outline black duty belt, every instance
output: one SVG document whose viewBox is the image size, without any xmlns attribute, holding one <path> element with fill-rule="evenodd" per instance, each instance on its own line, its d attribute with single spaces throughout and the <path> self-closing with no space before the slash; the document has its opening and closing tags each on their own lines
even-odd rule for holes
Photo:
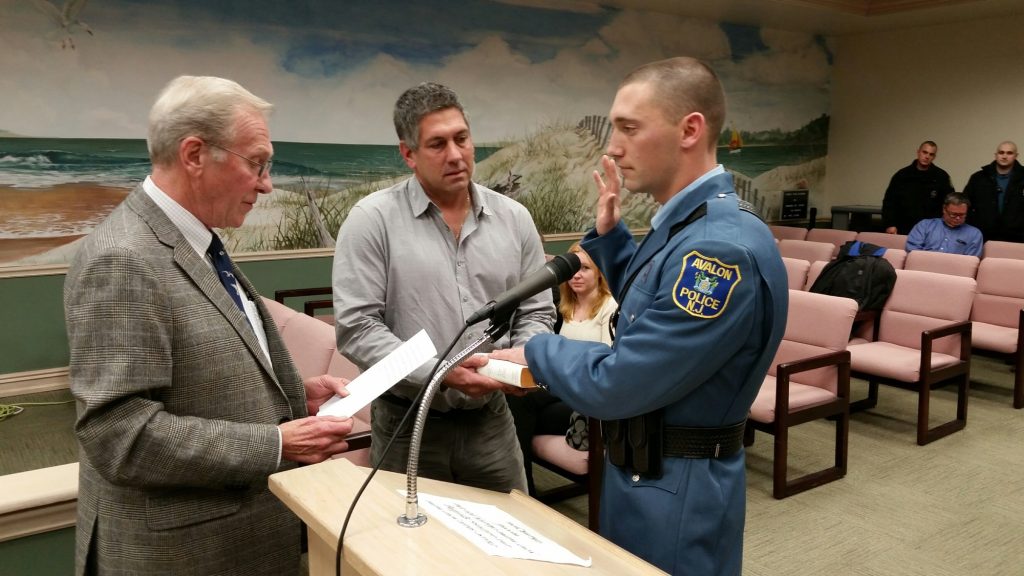
<svg viewBox="0 0 1024 576">
<path fill-rule="evenodd" d="M 474 414 L 484 406 L 468 409 L 451 409 L 447 411 L 443 411 L 432 409 L 428 409 L 428 417 L 435 418 L 442 418 L 449 419 Z M 384 393 L 377 398 L 386 402 L 391 405 L 407 411 L 412 405 L 412 400 L 390 393 Z"/>
<path fill-rule="evenodd" d="M 664 425 L 664 408 L 654 411 L 626 419 L 602 422 L 603 438 L 609 462 L 615 466 L 627 468 L 638 474 L 650 477 L 660 477 L 662 472 L 662 458 L 714 459 L 730 457 L 742 449 L 745 421 L 722 427 L 694 427 Z"/>
<path fill-rule="evenodd" d="M 746 422 L 742 421 L 734 425 L 710 428 L 698 427 L 665 426 L 662 452 L 664 456 L 697 459 L 706 459 L 725 458 L 731 456 L 739 451 L 743 445 L 744 430 Z"/>
</svg>

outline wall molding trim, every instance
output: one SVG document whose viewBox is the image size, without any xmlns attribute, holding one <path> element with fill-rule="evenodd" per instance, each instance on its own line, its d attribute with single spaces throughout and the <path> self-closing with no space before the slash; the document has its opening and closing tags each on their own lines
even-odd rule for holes
<svg viewBox="0 0 1024 576">
<path fill-rule="evenodd" d="M 274 251 L 244 252 L 230 255 L 235 262 L 269 261 L 327 257 L 333 257 L 335 248 L 314 248 L 308 249 Z M 65 275 L 69 267 L 68 263 L 58 264 L 11 266 L 0 266 L 0 279 L 23 277 L 42 276 Z"/>
<path fill-rule="evenodd" d="M 0 398 L 42 392 L 69 389 L 69 367 L 61 367 L 4 374 L 0 374 Z"/>
</svg>

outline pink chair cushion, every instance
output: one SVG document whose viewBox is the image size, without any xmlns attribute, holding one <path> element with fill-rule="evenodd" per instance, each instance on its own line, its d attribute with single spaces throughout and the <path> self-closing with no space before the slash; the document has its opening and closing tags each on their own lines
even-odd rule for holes
<svg viewBox="0 0 1024 576">
<path fill-rule="evenodd" d="M 910 270 L 918 270 L 972 278 L 976 276 L 980 260 L 976 256 L 927 251 L 923 250 L 912 250 L 907 256 L 903 268 Z"/>
<path fill-rule="evenodd" d="M 539 435 L 532 438 L 532 448 L 534 453 L 538 458 L 554 464 L 574 474 L 583 475 L 588 472 L 589 462 L 589 452 L 577 450 L 568 445 L 564 436 L 560 435 Z"/>
<path fill-rule="evenodd" d="M 823 269 L 828 263 L 827 261 L 816 261 L 811 263 L 810 267 L 807 274 L 807 280 L 803 289 L 805 291 L 810 289 L 810 288 L 820 275 Z"/>
<path fill-rule="evenodd" d="M 984 350 L 988 350 L 1002 353 L 1011 354 L 1017 352 L 1018 329 L 976 321 L 972 321 L 972 346 Z"/>
<path fill-rule="evenodd" d="M 1005 353 L 1012 353 L 1016 351 L 1019 326 L 1020 311 L 1024 306 L 1024 260 L 1019 260 L 1000 258 L 985 258 L 980 264 L 977 277 L 978 287 L 971 315 L 973 323 L 972 345 L 980 349 L 989 350 Z"/>
<path fill-rule="evenodd" d="M 847 348 L 851 355 L 851 366 L 855 370 L 893 379 L 904 382 L 917 382 L 920 378 L 920 358 L 921 354 L 919 349 L 906 347 L 886 342 L 880 341 L 861 344 L 851 345 Z M 939 353 L 932 353 L 930 362 L 930 366 L 935 369 L 953 365 L 960 361 L 957 357 Z"/>
<path fill-rule="evenodd" d="M 978 288 L 979 293 L 1013 298 L 1024 299 L 1024 260 L 1020 260 L 1000 258 L 987 258 L 982 261 L 977 274 Z"/>
<path fill-rule="evenodd" d="M 889 234 L 882 232 L 861 232 L 857 234 L 856 239 L 862 242 L 870 243 L 878 246 L 882 246 L 891 249 L 905 250 L 907 235 Z"/>
<path fill-rule="evenodd" d="M 791 381 L 789 392 L 789 411 L 793 412 L 826 403 L 835 399 L 835 393 L 815 386 L 809 386 Z M 750 417 L 758 422 L 769 423 L 774 421 L 776 413 L 775 409 L 777 382 L 775 376 L 767 376 L 750 410 Z"/>
<path fill-rule="evenodd" d="M 904 269 L 897 271 L 897 281 L 880 317 L 879 340 L 908 348 L 920 349 L 921 331 L 968 320 L 977 284 L 973 278 Z M 935 341 L 932 352 L 958 356 L 959 337 L 950 337 Z"/>
<path fill-rule="evenodd" d="M 890 262 L 894 269 L 900 269 L 905 268 L 905 262 L 907 257 L 907 253 L 905 250 L 898 248 L 887 248 L 885 253 L 883 254 L 883 258 Z"/>
<path fill-rule="evenodd" d="M 1019 259 L 1024 259 L 1024 243 L 999 241 L 986 241 L 983 247 L 983 258 L 996 258 Z"/>
<path fill-rule="evenodd" d="M 830 243 L 783 239 L 779 241 L 778 247 L 781 255 L 786 257 L 805 260 L 811 262 L 822 260 L 826 261 L 831 260 L 835 247 Z"/>
<path fill-rule="evenodd" d="M 776 240 L 788 239 L 795 240 L 805 240 L 808 232 L 806 228 L 787 226 L 771 225 L 769 227 L 773 235 Z"/>
<path fill-rule="evenodd" d="M 304 314 L 297 313 L 294 317 L 290 318 L 281 331 L 281 335 L 300 374 L 305 378 L 328 373 L 333 357 L 336 353 L 335 337 L 333 328 L 322 322 Z"/>
<path fill-rule="evenodd" d="M 800 259 L 784 257 L 782 259 L 787 272 L 789 290 L 801 290 L 806 282 L 807 273 L 810 267 L 810 262 Z"/>
<path fill-rule="evenodd" d="M 844 244 L 849 241 L 855 240 L 858 232 L 847 230 L 814 228 L 808 231 L 806 240 L 817 242 L 825 242 L 833 244 L 833 248 L 832 257 L 838 254 L 839 248 Z"/>
<path fill-rule="evenodd" d="M 760 422 L 773 422 L 775 418 L 775 406 L 777 391 L 777 373 L 778 365 L 845 349 L 852 323 L 857 311 L 857 303 L 851 299 L 790 289 L 786 330 L 783 339 L 751 409 L 751 417 Z M 837 392 L 837 369 L 833 367 L 813 370 L 792 375 L 789 390 L 789 408 L 790 412 L 825 403 L 835 399 Z"/>
</svg>

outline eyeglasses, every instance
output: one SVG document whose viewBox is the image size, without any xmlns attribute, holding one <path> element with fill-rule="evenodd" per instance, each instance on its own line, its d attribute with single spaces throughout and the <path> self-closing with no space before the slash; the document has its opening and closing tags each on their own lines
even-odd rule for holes
<svg viewBox="0 0 1024 576">
<path fill-rule="evenodd" d="M 264 163 L 257 162 L 239 153 L 224 147 L 212 143 L 208 143 L 209 146 L 222 150 L 245 160 L 258 169 L 257 174 L 257 178 L 261 178 L 265 175 L 270 173 L 273 162 L 272 160 L 268 160 Z"/>
<path fill-rule="evenodd" d="M 945 211 L 944 211 L 947 216 L 952 219 L 963 219 L 965 218 L 967 214 L 966 212 L 962 213 L 953 213 L 947 210 Z"/>
</svg>

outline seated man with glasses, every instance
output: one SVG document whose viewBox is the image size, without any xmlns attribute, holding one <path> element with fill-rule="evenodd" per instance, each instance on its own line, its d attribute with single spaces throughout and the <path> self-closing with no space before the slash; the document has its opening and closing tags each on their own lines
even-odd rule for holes
<svg viewBox="0 0 1024 576">
<path fill-rule="evenodd" d="M 964 222 L 971 204 L 969 200 L 963 193 L 952 192 L 945 196 L 942 217 L 922 220 L 915 225 L 908 235 L 906 246 L 906 251 L 921 250 L 970 255 L 981 257 L 983 242 L 982 234 L 979 229 Z"/>
</svg>

